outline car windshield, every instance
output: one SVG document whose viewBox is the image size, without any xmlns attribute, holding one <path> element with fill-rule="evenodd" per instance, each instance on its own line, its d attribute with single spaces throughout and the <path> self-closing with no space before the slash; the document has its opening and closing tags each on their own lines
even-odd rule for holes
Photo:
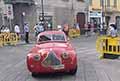
<svg viewBox="0 0 120 81">
<path fill-rule="evenodd" d="M 65 41 L 65 38 L 63 34 L 48 34 L 44 35 L 40 35 L 38 39 L 39 39 L 38 42 L 42 42 L 51 41 Z"/>
</svg>

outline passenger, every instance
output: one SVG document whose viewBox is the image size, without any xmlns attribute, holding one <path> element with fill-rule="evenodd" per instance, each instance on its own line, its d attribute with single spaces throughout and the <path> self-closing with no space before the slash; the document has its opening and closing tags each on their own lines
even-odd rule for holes
<svg viewBox="0 0 120 81">
<path fill-rule="evenodd" d="M 115 24 L 110 24 L 110 25 L 108 29 L 108 36 L 115 37 L 117 37 L 117 28 Z"/>
</svg>

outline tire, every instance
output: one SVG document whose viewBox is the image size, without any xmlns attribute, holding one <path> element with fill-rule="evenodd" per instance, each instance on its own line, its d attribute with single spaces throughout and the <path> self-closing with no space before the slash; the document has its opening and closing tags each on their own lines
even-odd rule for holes
<svg viewBox="0 0 120 81">
<path fill-rule="evenodd" d="M 69 74 L 71 75 L 75 75 L 77 71 L 77 65 L 76 68 L 72 70 L 70 70 Z"/>
<path fill-rule="evenodd" d="M 37 77 L 38 75 L 38 73 L 32 73 L 32 77 Z"/>
</svg>

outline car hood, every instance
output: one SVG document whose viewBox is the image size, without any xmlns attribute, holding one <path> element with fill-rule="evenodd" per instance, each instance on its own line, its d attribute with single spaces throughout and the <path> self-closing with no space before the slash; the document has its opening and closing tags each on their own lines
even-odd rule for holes
<svg viewBox="0 0 120 81">
<path fill-rule="evenodd" d="M 34 46 L 28 55 L 28 56 L 37 55 L 35 54 L 39 55 L 38 54 L 41 56 L 41 60 L 40 60 L 43 64 L 44 65 L 48 65 L 52 66 L 50 64 L 51 64 L 56 64 L 54 65 L 59 64 L 63 61 L 60 60 L 62 60 L 61 56 L 63 56 L 61 55 L 66 53 L 67 55 L 68 53 L 71 58 L 75 57 L 76 54 L 74 50 L 71 45 L 72 44 L 66 43 L 46 43 L 44 44 L 38 44 Z M 52 60 L 50 61 L 52 63 L 48 64 L 45 63 L 49 63 L 49 60 Z"/>
<path fill-rule="evenodd" d="M 42 44 L 37 44 L 36 47 L 43 48 L 66 48 L 70 45 L 67 43 L 44 43 Z"/>
<path fill-rule="evenodd" d="M 55 51 L 53 52 L 59 53 L 64 52 L 69 50 L 73 50 L 72 45 L 69 43 L 45 43 L 41 44 L 37 44 L 31 49 L 31 53 L 38 53 L 38 51 L 43 51 L 43 50 L 48 52 L 51 51 Z"/>
</svg>

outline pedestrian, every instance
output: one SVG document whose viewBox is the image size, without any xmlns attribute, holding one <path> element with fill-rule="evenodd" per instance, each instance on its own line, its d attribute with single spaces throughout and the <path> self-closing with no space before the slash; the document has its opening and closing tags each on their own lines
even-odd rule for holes
<svg viewBox="0 0 120 81">
<path fill-rule="evenodd" d="M 99 28 L 100 32 L 100 36 L 101 35 L 105 34 L 103 32 L 103 26 L 104 25 L 100 24 L 99 25 L 100 30 Z"/>
<path fill-rule="evenodd" d="M 3 24 L 0 28 L 0 33 L 4 33 L 3 32 L 5 28 L 5 26 Z"/>
<path fill-rule="evenodd" d="M 29 43 L 29 27 L 28 23 L 25 23 L 24 28 L 25 38 L 25 42 L 28 43 Z"/>
<path fill-rule="evenodd" d="M 117 37 L 117 28 L 115 24 L 110 24 L 110 25 L 108 29 L 108 36 L 115 37 Z"/>
<path fill-rule="evenodd" d="M 44 31 L 45 31 L 44 27 L 42 23 L 41 22 L 38 26 L 39 32 L 40 33 Z"/>
<path fill-rule="evenodd" d="M 92 35 L 91 34 L 91 24 L 92 23 L 88 22 L 88 36 Z"/>
<path fill-rule="evenodd" d="M 86 23 L 84 24 L 85 30 L 85 36 L 88 37 L 88 23 Z"/>
<path fill-rule="evenodd" d="M 106 35 L 107 29 L 106 24 L 105 26 L 105 22 L 102 23 L 104 35 Z"/>
<path fill-rule="evenodd" d="M 6 25 L 5 28 L 3 31 L 3 32 L 8 33 L 10 33 L 10 30 Z"/>
<path fill-rule="evenodd" d="M 95 27 L 94 23 L 91 23 L 91 30 L 90 28 L 91 32 L 91 35 L 94 35 L 96 33 L 94 31 Z"/>
<path fill-rule="evenodd" d="M 35 25 L 34 29 L 36 33 L 36 36 L 38 36 L 38 34 L 44 31 L 44 28 L 42 24 L 40 23 L 41 24 L 36 24 L 36 27 Z"/>
<path fill-rule="evenodd" d="M 18 35 L 18 38 L 20 33 L 20 28 L 18 24 L 16 24 L 14 28 L 14 32 Z"/>
<path fill-rule="evenodd" d="M 94 32 L 97 33 L 98 32 L 98 28 L 96 20 L 94 23 Z"/>
<path fill-rule="evenodd" d="M 75 26 L 76 30 L 76 34 L 79 34 L 80 36 L 80 24 L 78 23 L 77 22 Z"/>
<path fill-rule="evenodd" d="M 35 36 L 36 38 L 38 34 L 37 29 L 38 24 L 37 22 L 33 29 L 35 32 Z"/>
<path fill-rule="evenodd" d="M 57 25 L 57 29 L 58 31 L 62 31 L 62 26 L 61 25 Z"/>
<path fill-rule="evenodd" d="M 75 26 L 77 30 L 80 30 L 80 24 L 78 23 L 77 22 Z"/>
<path fill-rule="evenodd" d="M 63 28 L 63 32 L 67 35 L 65 36 L 68 36 L 69 30 L 69 25 L 68 24 L 64 24 Z"/>
</svg>

